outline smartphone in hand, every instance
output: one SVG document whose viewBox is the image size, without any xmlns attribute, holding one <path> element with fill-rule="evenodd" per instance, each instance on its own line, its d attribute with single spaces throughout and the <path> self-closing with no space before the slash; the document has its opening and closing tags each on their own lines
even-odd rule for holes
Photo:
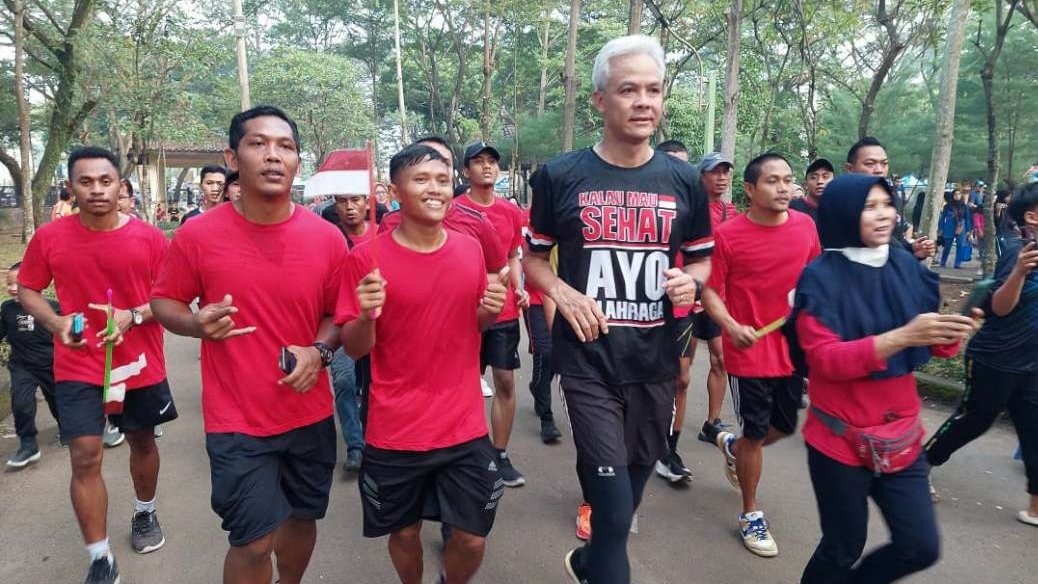
<svg viewBox="0 0 1038 584">
<path fill-rule="evenodd" d="M 968 316 L 972 317 L 972 310 L 975 308 L 981 308 L 989 301 L 995 282 L 993 279 L 986 279 L 975 283 L 973 290 L 961 309 L 960 314 L 964 316 Z"/>
<path fill-rule="evenodd" d="M 292 374 L 296 366 L 296 356 L 286 347 L 282 347 L 280 351 L 279 362 L 279 369 L 286 375 Z"/>
<path fill-rule="evenodd" d="M 71 335 L 73 342 L 79 343 L 78 342 L 82 341 L 84 329 L 85 328 L 84 317 L 82 313 L 76 313 L 73 315 Z"/>
</svg>

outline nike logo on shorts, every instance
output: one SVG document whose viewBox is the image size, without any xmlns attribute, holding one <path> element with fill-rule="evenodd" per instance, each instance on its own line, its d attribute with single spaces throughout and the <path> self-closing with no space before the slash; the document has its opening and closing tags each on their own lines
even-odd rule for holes
<svg viewBox="0 0 1038 584">
<path fill-rule="evenodd" d="M 168 410 L 172 404 L 172 401 L 170 401 L 159 411 L 159 415 L 164 415 Z"/>
</svg>

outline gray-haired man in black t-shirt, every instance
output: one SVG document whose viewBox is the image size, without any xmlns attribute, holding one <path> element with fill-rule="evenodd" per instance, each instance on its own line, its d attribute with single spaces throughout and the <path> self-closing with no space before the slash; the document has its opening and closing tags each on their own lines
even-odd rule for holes
<svg viewBox="0 0 1038 584">
<path fill-rule="evenodd" d="M 591 148 L 565 154 L 545 163 L 536 174 L 525 270 L 531 283 L 554 300 L 565 323 L 553 327 L 553 369 L 560 374 L 577 451 L 578 475 L 591 506 L 592 542 L 566 554 L 566 569 L 576 583 L 628 584 L 631 580 L 625 540 L 653 464 L 666 452 L 679 356 L 672 305 L 692 305 L 709 273 L 709 258 L 713 245 L 706 197 L 690 165 L 654 150 L 649 143 L 661 116 L 664 75 L 663 51 L 654 39 L 638 35 L 616 39 L 606 44 L 596 57 L 593 74 L 595 108 L 603 115 L 605 126 L 602 140 Z M 548 267 L 548 253 L 558 245 L 558 277 Z M 673 268 L 678 251 L 685 255 L 684 268 Z"/>
</svg>

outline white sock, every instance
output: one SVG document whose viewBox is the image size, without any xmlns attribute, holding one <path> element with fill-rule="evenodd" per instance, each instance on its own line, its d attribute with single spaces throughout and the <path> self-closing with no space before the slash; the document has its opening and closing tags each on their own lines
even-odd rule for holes
<svg viewBox="0 0 1038 584">
<path fill-rule="evenodd" d="M 150 501 L 144 502 L 136 499 L 135 508 L 137 512 L 155 512 L 155 498 Z"/>
<path fill-rule="evenodd" d="M 112 556 L 109 545 L 109 541 L 106 537 L 106 539 L 86 545 L 86 549 L 90 558 L 91 562 L 104 558 L 107 558 L 110 563 L 112 560 Z"/>
</svg>

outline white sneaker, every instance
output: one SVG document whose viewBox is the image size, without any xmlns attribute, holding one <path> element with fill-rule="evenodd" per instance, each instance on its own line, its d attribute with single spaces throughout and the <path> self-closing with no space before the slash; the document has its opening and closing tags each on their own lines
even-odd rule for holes
<svg viewBox="0 0 1038 584">
<path fill-rule="evenodd" d="M 125 438 L 124 434 L 115 426 L 107 421 L 102 436 L 104 448 L 113 448 L 119 446 L 124 442 Z"/>
<path fill-rule="evenodd" d="M 481 377 L 481 388 L 482 394 L 484 398 L 489 398 L 494 396 L 494 392 L 493 389 L 486 379 Z"/>
<path fill-rule="evenodd" d="M 740 515 L 739 520 L 740 530 L 745 547 L 753 553 L 762 557 L 775 557 L 778 553 L 777 545 L 772 537 L 762 511 L 754 511 Z"/>
<path fill-rule="evenodd" d="M 1022 523 L 1033 526 L 1038 527 L 1038 516 L 1031 515 L 1028 510 L 1021 510 L 1017 515 L 1017 520 Z"/>
</svg>

